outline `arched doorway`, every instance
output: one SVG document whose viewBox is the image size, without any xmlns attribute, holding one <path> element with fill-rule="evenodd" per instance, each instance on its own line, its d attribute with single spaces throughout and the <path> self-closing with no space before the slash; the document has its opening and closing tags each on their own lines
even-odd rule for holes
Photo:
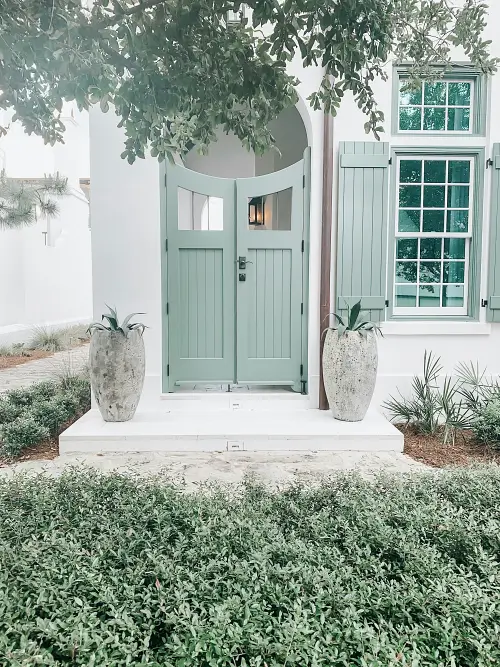
<svg viewBox="0 0 500 667">
<path fill-rule="evenodd" d="M 293 108 L 285 111 L 273 123 L 272 129 L 278 150 L 259 156 L 247 151 L 234 136 L 221 133 L 205 157 L 194 150 L 185 158 L 184 166 L 168 166 L 166 172 L 166 239 L 168 250 L 164 259 L 165 337 L 164 356 L 166 363 L 164 374 L 164 391 L 174 391 L 177 386 L 206 383 L 286 386 L 298 391 L 306 391 L 306 363 L 307 233 L 306 188 L 309 165 L 306 133 L 300 114 Z"/>
</svg>

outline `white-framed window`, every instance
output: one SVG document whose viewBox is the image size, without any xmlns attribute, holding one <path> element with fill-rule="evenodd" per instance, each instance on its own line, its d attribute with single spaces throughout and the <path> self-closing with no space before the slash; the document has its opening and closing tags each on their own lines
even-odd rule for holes
<svg viewBox="0 0 500 667">
<path fill-rule="evenodd" d="M 397 175 L 396 192 L 397 201 L 395 227 L 393 291 L 394 315 L 409 316 L 466 315 L 468 310 L 470 249 L 473 229 L 474 158 L 455 155 L 415 155 L 398 156 L 396 170 Z"/>
<path fill-rule="evenodd" d="M 454 133 L 469 134 L 473 133 L 474 103 L 475 94 L 474 87 L 475 83 L 474 79 L 445 79 L 434 81 L 425 81 L 416 87 L 412 86 L 407 79 L 401 78 L 399 82 L 398 117 L 398 131 L 402 133 Z"/>
</svg>

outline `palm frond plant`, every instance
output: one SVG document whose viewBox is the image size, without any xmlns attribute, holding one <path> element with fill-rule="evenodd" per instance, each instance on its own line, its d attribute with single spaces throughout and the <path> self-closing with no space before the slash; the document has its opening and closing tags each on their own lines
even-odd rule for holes
<svg viewBox="0 0 500 667">
<path fill-rule="evenodd" d="M 410 397 L 404 397 L 400 391 L 398 397 L 391 396 L 382 405 L 393 422 L 412 427 L 419 433 L 429 435 L 441 434 L 444 444 L 455 443 L 457 435 L 460 431 L 473 429 L 484 409 L 500 399 L 500 383 L 497 379 L 487 378 L 485 370 L 481 370 L 476 362 L 460 363 L 454 369 L 454 378 L 447 375 L 441 376 L 443 368 L 439 358 L 426 351 L 424 357 L 423 376 L 415 376 L 412 381 Z"/>
<path fill-rule="evenodd" d="M 59 207 L 57 201 L 52 197 L 62 197 L 69 194 L 67 179 L 62 177 L 58 174 L 50 175 L 34 182 L 18 179 L 8 178 L 3 170 L 0 174 L 0 229 L 15 229 L 35 224 L 39 215 L 48 220 L 55 218 L 59 213 Z"/>
</svg>

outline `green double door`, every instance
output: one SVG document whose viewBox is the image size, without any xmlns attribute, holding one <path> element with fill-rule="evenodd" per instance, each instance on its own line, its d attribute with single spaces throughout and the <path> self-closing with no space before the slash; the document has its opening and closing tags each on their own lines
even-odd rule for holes
<svg viewBox="0 0 500 667">
<path fill-rule="evenodd" d="M 166 167 L 166 237 L 163 291 L 165 310 L 164 391 L 174 391 L 176 386 L 185 383 L 288 385 L 299 391 L 305 389 L 307 239 L 306 234 L 307 178 L 308 162 L 306 154 L 305 159 L 278 172 L 252 178 L 234 179 L 216 178 L 176 166 Z"/>
</svg>

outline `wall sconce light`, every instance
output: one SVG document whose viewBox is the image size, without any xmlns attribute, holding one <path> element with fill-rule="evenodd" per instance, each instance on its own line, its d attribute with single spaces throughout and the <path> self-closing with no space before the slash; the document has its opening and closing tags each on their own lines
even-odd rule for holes
<svg viewBox="0 0 500 667">
<path fill-rule="evenodd" d="M 248 208 L 249 224 L 255 226 L 261 226 L 265 225 L 265 196 L 258 196 L 250 199 L 249 202 Z"/>
</svg>

